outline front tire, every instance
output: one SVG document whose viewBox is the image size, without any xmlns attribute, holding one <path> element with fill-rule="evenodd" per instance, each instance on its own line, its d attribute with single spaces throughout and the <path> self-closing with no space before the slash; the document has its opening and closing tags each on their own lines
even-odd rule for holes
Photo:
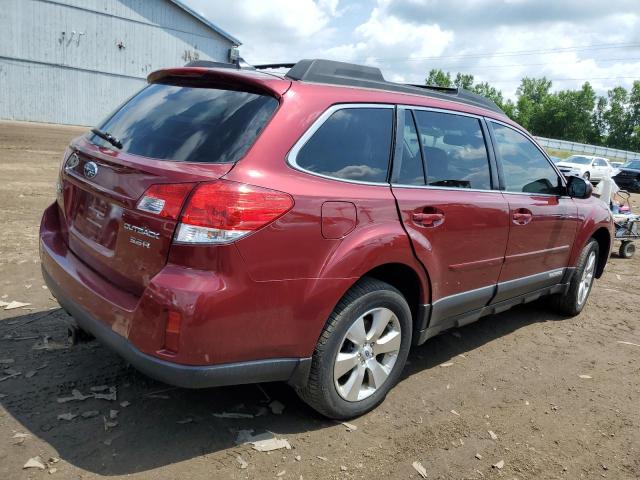
<svg viewBox="0 0 640 480">
<path fill-rule="evenodd" d="M 590 180 L 591 177 L 589 172 L 585 172 L 583 175 L 583 179 L 587 181 L 591 181 Z"/>
<path fill-rule="evenodd" d="M 598 263 L 599 246 L 596 240 L 592 239 L 586 245 L 579 256 L 575 272 L 570 282 L 568 290 L 566 294 L 562 294 L 554 296 L 554 307 L 560 313 L 567 316 L 573 316 L 577 315 L 581 312 L 585 305 L 593 285 Z"/>
<path fill-rule="evenodd" d="M 325 416 L 336 419 L 347 419 L 362 415 L 379 405 L 401 376 L 411 344 L 412 328 L 411 311 L 405 299 L 399 291 L 392 286 L 379 280 L 365 277 L 356 283 L 344 296 L 333 311 L 320 337 L 313 356 L 311 369 L 307 385 L 297 391 L 298 395 L 313 408 Z"/>
</svg>

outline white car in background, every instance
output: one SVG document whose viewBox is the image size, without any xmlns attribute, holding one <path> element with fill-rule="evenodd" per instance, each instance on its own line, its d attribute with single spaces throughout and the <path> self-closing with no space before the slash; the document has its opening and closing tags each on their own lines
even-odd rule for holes
<svg viewBox="0 0 640 480">
<path fill-rule="evenodd" d="M 604 178 L 611 177 L 617 173 L 617 169 L 611 166 L 608 159 L 602 157 L 583 155 L 573 155 L 556 164 L 560 171 L 565 177 L 572 176 L 578 176 L 590 181 L 599 181 Z"/>
</svg>

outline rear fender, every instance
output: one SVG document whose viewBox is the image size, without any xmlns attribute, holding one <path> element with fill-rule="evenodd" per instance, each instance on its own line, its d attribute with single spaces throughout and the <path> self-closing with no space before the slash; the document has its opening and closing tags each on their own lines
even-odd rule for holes
<svg viewBox="0 0 640 480">
<path fill-rule="evenodd" d="M 406 234 L 397 222 L 393 225 L 385 224 L 371 224 L 364 228 L 358 229 L 356 234 L 348 235 L 331 254 L 320 273 L 320 278 L 350 278 L 354 280 L 352 284 L 373 269 L 382 265 L 395 263 L 409 266 L 417 275 L 420 282 L 420 302 L 424 304 L 430 302 L 430 289 L 427 275 L 423 267 L 414 256 L 411 244 Z M 341 295 L 345 294 L 348 287 Z"/>
</svg>

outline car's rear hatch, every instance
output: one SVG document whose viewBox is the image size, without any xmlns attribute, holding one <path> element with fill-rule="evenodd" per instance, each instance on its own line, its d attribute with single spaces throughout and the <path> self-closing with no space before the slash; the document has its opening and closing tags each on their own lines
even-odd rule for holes
<svg viewBox="0 0 640 480">
<path fill-rule="evenodd" d="M 155 82 L 126 103 L 100 127 L 100 132 L 107 132 L 123 145 L 119 148 L 95 134 L 88 134 L 74 142 L 68 152 L 61 173 L 58 199 L 66 229 L 64 233 L 70 249 L 85 263 L 108 280 L 134 294 L 140 294 L 150 280 L 166 263 L 182 204 L 196 184 L 221 178 L 244 156 L 277 108 L 277 99 L 288 87 L 289 81 L 263 81 L 260 75 L 201 69 L 176 69 L 157 72 L 149 77 Z M 167 192 L 167 205 L 174 203 L 174 211 L 167 215 L 153 212 L 155 191 L 160 184 Z M 150 196 L 152 208 L 140 208 L 140 200 Z"/>
</svg>

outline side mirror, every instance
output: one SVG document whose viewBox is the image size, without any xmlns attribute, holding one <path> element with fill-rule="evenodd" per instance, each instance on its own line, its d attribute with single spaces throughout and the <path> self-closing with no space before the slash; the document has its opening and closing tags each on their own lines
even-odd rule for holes
<svg viewBox="0 0 640 480">
<path fill-rule="evenodd" d="M 593 189 L 591 183 L 580 177 L 570 176 L 567 181 L 567 195 L 573 198 L 584 199 L 591 197 Z"/>
</svg>

